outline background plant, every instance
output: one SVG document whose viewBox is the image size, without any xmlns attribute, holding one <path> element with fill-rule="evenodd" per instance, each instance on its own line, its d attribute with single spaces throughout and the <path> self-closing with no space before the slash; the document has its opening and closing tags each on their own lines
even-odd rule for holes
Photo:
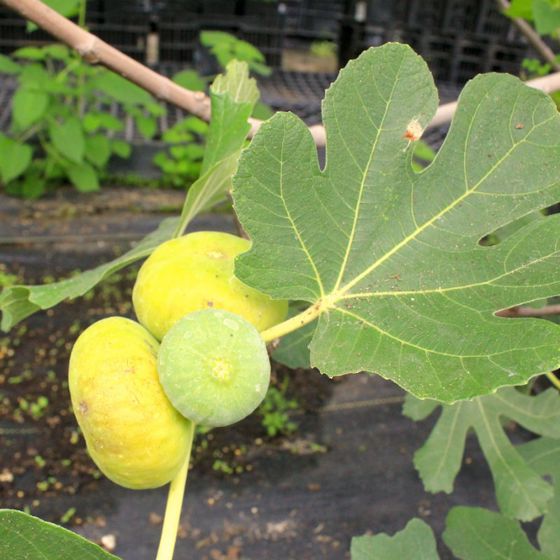
<svg viewBox="0 0 560 560">
<path fill-rule="evenodd" d="M 192 115 L 180 120 L 162 134 L 162 140 L 168 145 L 153 157 L 153 163 L 162 171 L 164 184 L 177 188 L 184 188 L 199 176 L 206 141 L 207 125 L 203 120 Z M 207 48 L 216 61 L 222 72 L 230 61 L 235 60 L 246 63 L 252 73 L 266 76 L 272 71 L 265 63 L 265 57 L 256 47 L 245 41 L 239 39 L 232 34 L 220 31 L 203 31 L 200 35 L 200 43 Z M 192 91 L 205 91 L 212 76 L 201 76 L 196 70 L 186 69 L 178 72 L 172 78 L 174 82 Z M 254 118 L 267 119 L 272 115 L 272 111 L 261 102 L 257 102 L 253 111 Z"/>
<path fill-rule="evenodd" d="M 157 119 L 166 110 L 143 90 L 104 68 L 88 65 L 80 56 L 63 45 L 54 44 L 41 47 L 24 47 L 15 51 L 10 57 L 0 55 L 0 72 L 12 75 L 16 81 L 17 88 L 12 100 L 11 124 L 8 132 L 0 135 L 0 178 L 7 192 L 29 198 L 36 198 L 55 186 L 70 181 L 80 192 L 98 191 L 101 178 L 105 176 L 109 160 L 113 155 L 127 159 L 131 152 L 130 144 L 115 136 L 123 130 L 126 116 L 133 118 L 137 128 L 144 138 L 149 139 L 156 135 Z M 53 4 L 64 13 L 72 16 L 78 11 L 81 25 L 85 23 L 85 0 L 75 1 L 64 0 Z M 116 115 L 111 112 L 117 104 L 123 112 Z"/>
</svg>

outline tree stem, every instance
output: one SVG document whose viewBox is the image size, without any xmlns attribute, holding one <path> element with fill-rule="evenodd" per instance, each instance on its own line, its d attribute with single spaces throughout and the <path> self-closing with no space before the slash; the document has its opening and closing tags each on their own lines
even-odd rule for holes
<svg viewBox="0 0 560 560">
<path fill-rule="evenodd" d="M 195 430 L 195 424 L 191 423 L 187 453 L 184 464 L 171 482 L 166 506 L 165 513 L 159 546 L 156 560 L 172 560 L 174 552 L 181 512 L 189 466 Z"/>
<path fill-rule="evenodd" d="M 545 374 L 551 383 L 559 390 L 560 390 L 560 381 L 553 372 L 549 372 Z"/>
</svg>

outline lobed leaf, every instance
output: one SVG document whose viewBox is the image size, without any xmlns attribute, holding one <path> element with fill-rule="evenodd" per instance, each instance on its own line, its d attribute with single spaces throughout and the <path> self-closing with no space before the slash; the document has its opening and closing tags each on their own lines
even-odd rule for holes
<svg viewBox="0 0 560 560">
<path fill-rule="evenodd" d="M 554 482 L 554 497 L 548 504 L 548 509 L 544 517 L 538 532 L 538 540 L 541 550 L 552 560 L 560 560 L 560 439 L 552 439 L 543 437 L 523 445 L 516 447 L 520 454 L 526 461 L 528 465 L 542 475 L 551 475 Z"/>
<path fill-rule="evenodd" d="M 403 530 L 391 537 L 385 534 L 371 536 L 353 537 L 351 544 L 351 560 L 400 560 L 410 558 L 417 560 L 438 560 L 438 556 L 435 539 L 431 528 L 422 520 L 415 518 L 410 521 Z"/>
<path fill-rule="evenodd" d="M 414 142 L 436 112 L 437 92 L 425 63 L 407 45 L 389 44 L 366 51 L 342 71 L 323 101 L 323 118 L 327 134 L 326 167 L 320 170 L 314 142 L 306 126 L 295 115 L 280 113 L 263 125 L 241 159 L 234 183 L 234 204 L 242 224 L 253 241 L 252 250 L 237 258 L 236 273 L 242 281 L 274 297 L 307 301 L 320 317 L 311 343 L 311 364 L 330 376 L 367 370 L 392 380 L 419 397 L 429 397 L 448 402 L 491 393 L 499 387 L 522 384 L 532 377 L 560 366 L 560 331 L 557 325 L 536 319 L 518 320 L 495 316 L 498 310 L 560 294 L 560 215 L 529 223 L 496 246 L 481 246 L 480 239 L 504 225 L 560 199 L 560 117 L 551 99 L 509 75 L 488 74 L 475 78 L 464 88 L 449 134 L 433 163 L 420 174 L 411 169 Z"/>
<path fill-rule="evenodd" d="M 504 430 L 502 422 L 504 418 L 513 420 L 534 433 L 560 439 L 560 396 L 554 388 L 535 396 L 524 395 L 513 388 L 503 388 L 494 395 L 479 398 L 450 405 L 442 405 L 442 412 L 425 444 L 415 453 L 414 462 L 427 491 L 452 493 L 455 478 L 461 466 L 467 433 L 471 429 L 475 432 L 492 473 L 498 504 L 505 515 L 525 521 L 531 520 L 545 513 L 554 493 L 552 488 L 510 442 Z M 417 401 L 408 395 L 404 411 L 407 415 L 415 419 L 423 419 L 441 404 L 434 401 Z"/>
<path fill-rule="evenodd" d="M 497 513 L 480 508 L 456 507 L 451 510 L 447 518 L 446 527 L 443 537 L 445 543 L 460 560 L 550 560 L 549 557 L 536 550 L 530 543 L 526 535 L 517 522 Z"/>
</svg>

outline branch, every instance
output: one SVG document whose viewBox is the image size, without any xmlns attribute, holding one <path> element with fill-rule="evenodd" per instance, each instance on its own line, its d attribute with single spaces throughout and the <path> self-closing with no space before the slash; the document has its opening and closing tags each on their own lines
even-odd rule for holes
<svg viewBox="0 0 560 560">
<path fill-rule="evenodd" d="M 553 315 L 560 315 L 560 304 L 555 305 L 551 305 L 540 308 L 524 307 L 515 307 L 500 311 L 496 315 L 503 317 L 541 317 Z"/>
<path fill-rule="evenodd" d="M 25 18 L 33 22 L 62 42 L 76 50 L 84 59 L 93 64 L 101 64 L 141 87 L 159 99 L 174 105 L 205 120 L 210 120 L 210 100 L 204 93 L 189 91 L 124 54 L 100 39 L 75 24 L 38 0 L 0 0 L 4 4 Z M 530 86 L 548 93 L 560 90 L 560 71 L 545 77 L 526 82 Z M 439 106 L 434 118 L 428 126 L 433 127 L 444 125 L 451 121 L 457 106 L 457 101 Z M 317 146 L 324 146 L 326 142 L 326 133 L 322 124 L 308 127 Z M 262 121 L 255 119 L 250 119 L 251 128 L 250 137 L 260 128 Z"/>
</svg>

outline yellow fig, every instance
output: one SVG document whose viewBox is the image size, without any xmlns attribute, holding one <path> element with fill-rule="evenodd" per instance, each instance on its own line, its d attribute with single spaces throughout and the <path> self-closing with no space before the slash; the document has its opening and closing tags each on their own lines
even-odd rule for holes
<svg viewBox="0 0 560 560">
<path fill-rule="evenodd" d="M 119 317 L 111 317 L 93 324 L 80 335 L 72 350 L 69 369 L 69 385 L 73 409 L 85 439 L 89 453 L 99 468 L 109 479 L 127 488 L 142 489 L 159 487 L 172 480 L 186 459 L 191 423 L 175 410 L 166 396 L 160 384 L 156 365 L 157 361 L 158 343 L 142 326 L 131 320 Z"/>
<path fill-rule="evenodd" d="M 234 276 L 234 257 L 250 249 L 250 241 L 236 236 L 219 232 L 197 232 L 165 242 L 157 248 L 141 267 L 133 291 L 133 303 L 138 320 L 160 341 L 166 333 L 179 319 L 192 312 L 208 308 L 226 310 L 241 316 L 258 330 L 262 331 L 284 320 L 287 314 L 288 304 L 286 300 L 274 300 L 262 293 L 244 284 Z"/>
</svg>

